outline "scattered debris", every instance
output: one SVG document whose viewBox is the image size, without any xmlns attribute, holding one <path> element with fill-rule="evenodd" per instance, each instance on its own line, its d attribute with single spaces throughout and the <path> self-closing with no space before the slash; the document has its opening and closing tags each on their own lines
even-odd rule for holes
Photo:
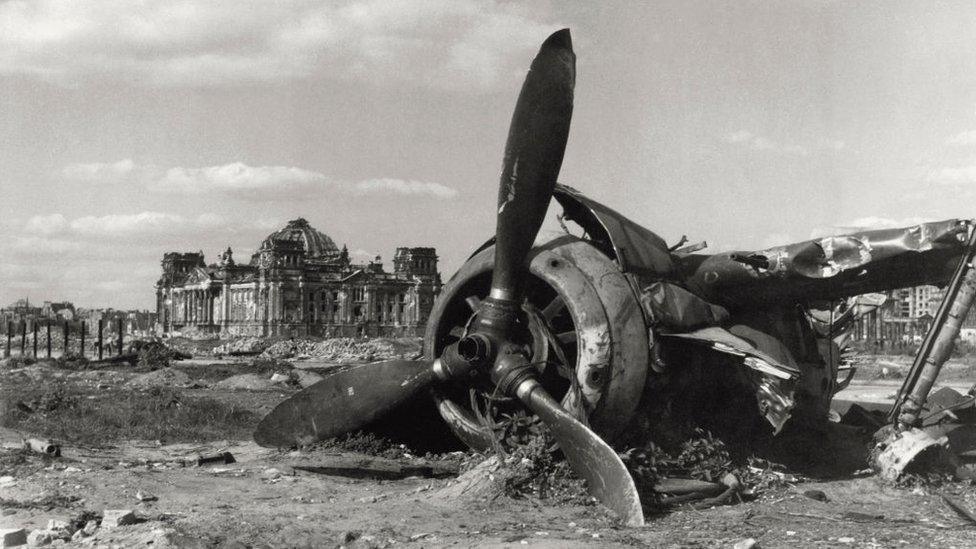
<svg viewBox="0 0 976 549">
<path fill-rule="evenodd" d="M 50 545 L 56 537 L 56 533 L 48 530 L 32 530 L 27 536 L 27 544 L 33 547 Z"/>
<path fill-rule="evenodd" d="M 45 455 L 51 457 L 61 457 L 61 445 L 47 439 L 40 439 L 30 438 L 28 439 L 24 439 L 24 448 L 32 452 Z"/>
<path fill-rule="evenodd" d="M 325 340 L 302 339 L 285 340 L 274 343 L 263 351 L 262 356 L 274 358 L 285 358 L 300 357 L 338 363 L 367 362 L 396 358 L 412 358 L 421 352 L 421 342 L 419 338 L 382 338 L 366 340 L 350 338 L 330 338 Z"/>
<path fill-rule="evenodd" d="M 105 510 L 102 519 L 100 526 L 107 529 L 119 527 L 134 524 L 139 521 L 132 510 Z"/>
<path fill-rule="evenodd" d="M 137 491 L 135 495 L 137 500 L 144 503 L 147 502 L 157 501 L 158 497 L 152 494 L 140 491 Z"/>
</svg>

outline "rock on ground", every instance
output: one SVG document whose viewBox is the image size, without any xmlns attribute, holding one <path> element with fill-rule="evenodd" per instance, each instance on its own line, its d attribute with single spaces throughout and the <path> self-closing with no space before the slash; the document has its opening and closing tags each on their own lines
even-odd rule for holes
<svg viewBox="0 0 976 549">
<path fill-rule="evenodd" d="M 296 369 L 291 372 L 297 379 L 299 385 L 303 388 L 308 387 L 324 379 L 321 375 L 308 371 L 300 369 Z"/>
<path fill-rule="evenodd" d="M 113 528 L 133 524 L 137 522 L 135 514 L 132 510 L 105 510 L 103 516 L 101 524 L 102 528 Z"/>
<path fill-rule="evenodd" d="M 0 529 L 0 548 L 4 548 L 21 546 L 27 544 L 27 532 L 22 528 L 17 529 Z"/>
</svg>

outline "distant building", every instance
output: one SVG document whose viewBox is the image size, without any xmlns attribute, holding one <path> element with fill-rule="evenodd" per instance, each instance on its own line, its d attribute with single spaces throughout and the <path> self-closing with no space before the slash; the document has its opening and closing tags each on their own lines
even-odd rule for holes
<svg viewBox="0 0 976 549">
<path fill-rule="evenodd" d="M 393 260 L 393 272 L 385 271 L 379 257 L 367 263 L 352 263 L 345 247 L 340 250 L 328 236 L 311 227 L 305 219 L 290 220 L 284 228 L 269 235 L 246 264 L 236 264 L 230 247 L 221 255 L 218 263 L 207 265 L 202 252 L 166 253 L 162 261 L 162 276 L 156 285 L 158 322 L 162 332 L 178 332 L 190 329 L 210 333 L 241 335 L 331 335 L 336 336 L 421 334 L 441 285 L 435 248 L 397 248 Z"/>
<path fill-rule="evenodd" d="M 890 291 L 887 302 L 881 307 L 858 320 L 854 332 L 855 339 L 871 341 L 880 346 L 899 345 L 921 342 L 931 326 L 935 316 L 945 296 L 945 289 L 932 286 L 918 286 Z M 976 342 L 976 307 L 974 307 L 963 321 L 960 335 L 965 340 Z"/>
</svg>

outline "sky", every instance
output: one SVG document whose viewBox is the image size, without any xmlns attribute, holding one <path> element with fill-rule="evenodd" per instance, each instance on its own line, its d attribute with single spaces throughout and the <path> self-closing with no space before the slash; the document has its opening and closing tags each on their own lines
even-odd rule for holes
<svg viewBox="0 0 976 549">
<path fill-rule="evenodd" d="M 976 215 L 976 2 L 719 1 L 515 2 L 460 0 L 337 1 L 91 0 L 84 2 L 0 0 L 0 306 L 18 299 L 69 300 L 87 307 L 152 308 L 163 253 L 202 250 L 210 262 L 228 246 L 245 262 L 268 233 L 301 216 L 360 259 L 381 255 L 388 265 L 397 246 L 435 246 L 445 280 L 491 233 L 504 143 L 518 90 L 533 56 L 548 33 L 569 26 L 577 56 L 575 111 L 560 179 L 676 243 L 683 234 L 715 251 L 760 249 L 830 233 Z"/>
</svg>

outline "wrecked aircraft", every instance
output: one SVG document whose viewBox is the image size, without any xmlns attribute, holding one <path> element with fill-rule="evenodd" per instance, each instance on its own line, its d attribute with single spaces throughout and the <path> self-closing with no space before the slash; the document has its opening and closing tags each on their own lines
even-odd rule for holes
<svg viewBox="0 0 976 549">
<path fill-rule="evenodd" d="M 398 360 L 343 369 L 281 403 L 259 426 L 254 438 L 265 446 L 293 446 L 333 437 L 362 427 L 412 398 L 430 393 L 450 430 L 470 448 L 489 449 L 494 435 L 478 398 L 509 397 L 495 409 L 525 407 L 547 423 L 574 470 L 587 481 L 590 492 L 632 526 L 644 523 L 640 500 L 629 474 L 611 444 L 624 440 L 641 408 L 683 388 L 682 376 L 691 362 L 731 364 L 735 379 L 752 392 L 752 409 L 778 433 L 791 418 L 825 422 L 832 397 L 846 382 L 838 380 L 845 334 L 857 316 L 881 303 L 858 295 L 912 285 L 947 283 L 964 252 L 971 222 L 955 220 L 824 238 L 758 251 L 702 255 L 700 246 L 670 246 L 659 236 L 570 187 L 556 184 L 569 130 L 576 62 L 568 29 L 549 36 L 533 62 L 518 99 L 506 146 L 498 200 L 496 236 L 475 251 L 443 289 L 431 314 L 425 337 L 425 356 L 420 360 Z M 552 197 L 563 209 L 562 221 L 575 224 L 578 230 L 537 246 L 532 246 Z"/>
</svg>

